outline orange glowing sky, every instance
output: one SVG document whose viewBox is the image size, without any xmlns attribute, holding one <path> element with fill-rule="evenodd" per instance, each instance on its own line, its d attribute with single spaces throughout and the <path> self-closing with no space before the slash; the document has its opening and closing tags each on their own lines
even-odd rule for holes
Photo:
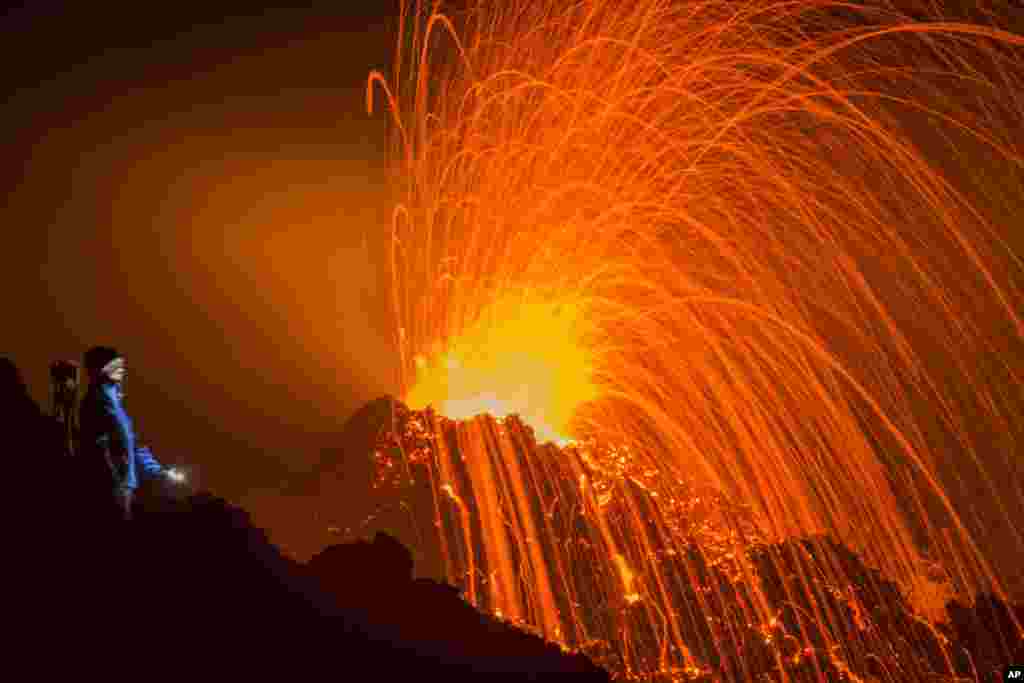
<svg viewBox="0 0 1024 683">
<path fill-rule="evenodd" d="M 37 401 L 46 405 L 46 367 L 53 358 L 78 357 L 90 344 L 111 343 L 129 356 L 134 371 L 125 385 L 133 417 L 158 456 L 173 462 L 191 462 L 204 484 L 230 499 L 258 498 L 315 462 L 333 445 L 344 419 L 366 401 L 393 389 L 386 305 L 383 240 L 390 204 L 385 156 L 387 121 L 365 115 L 365 74 L 388 63 L 392 43 L 386 3 L 372 12 L 240 11 L 240 16 L 217 16 L 227 9 L 162 9 L 147 18 L 95 4 L 86 12 L 70 7 L 39 7 L 3 28 L 3 55 L 26 65 L 3 75 L 7 106 L 5 148 L 13 161 L 4 171 L 5 254 L 18 254 L 5 270 L 4 290 L 20 292 L 17 330 L 5 332 L 5 350 L 20 367 Z M 49 51 L 36 57 L 33 45 L 47 44 Z M 16 53 L 33 48 L 32 61 Z"/>
</svg>

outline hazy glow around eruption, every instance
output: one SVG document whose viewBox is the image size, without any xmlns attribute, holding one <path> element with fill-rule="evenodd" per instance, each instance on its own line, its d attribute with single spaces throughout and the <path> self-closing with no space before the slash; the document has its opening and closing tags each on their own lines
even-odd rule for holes
<svg viewBox="0 0 1024 683">
<path fill-rule="evenodd" d="M 418 355 L 416 383 L 406 398 L 409 408 L 420 409 L 432 405 L 441 413 L 453 419 L 468 419 L 485 412 L 499 418 L 517 414 L 535 430 L 538 441 L 567 442 L 573 415 L 579 406 L 597 398 L 597 391 L 592 381 L 593 368 L 590 352 L 581 340 L 580 309 L 576 304 L 533 302 L 510 297 L 488 307 L 476 322 L 450 342 L 444 352 L 431 360 Z"/>
</svg>

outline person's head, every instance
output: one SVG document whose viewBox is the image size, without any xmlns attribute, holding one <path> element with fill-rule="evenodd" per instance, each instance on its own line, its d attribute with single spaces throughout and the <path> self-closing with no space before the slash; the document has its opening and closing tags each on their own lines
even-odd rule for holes
<svg viewBox="0 0 1024 683">
<path fill-rule="evenodd" d="M 84 363 L 91 382 L 110 383 L 120 384 L 124 379 L 126 372 L 126 366 L 125 359 L 114 348 L 98 346 L 90 349 L 85 354 Z"/>
</svg>

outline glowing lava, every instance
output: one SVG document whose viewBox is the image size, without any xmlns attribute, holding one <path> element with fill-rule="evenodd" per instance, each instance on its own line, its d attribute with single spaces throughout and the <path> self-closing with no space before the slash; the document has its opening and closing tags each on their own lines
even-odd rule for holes
<svg viewBox="0 0 1024 683">
<path fill-rule="evenodd" d="M 485 413 L 502 419 L 515 413 L 534 429 L 538 442 L 550 441 L 563 445 L 568 443 L 572 418 L 578 407 L 597 398 L 597 390 L 592 381 L 593 361 L 583 339 L 585 322 L 581 319 L 579 306 L 571 303 L 534 302 L 510 297 L 488 307 L 474 324 L 446 345 L 446 352 L 430 361 L 422 356 L 416 357 L 417 379 L 406 400 L 411 409 L 421 409 L 430 405 L 451 419 L 468 419 Z"/>
</svg>

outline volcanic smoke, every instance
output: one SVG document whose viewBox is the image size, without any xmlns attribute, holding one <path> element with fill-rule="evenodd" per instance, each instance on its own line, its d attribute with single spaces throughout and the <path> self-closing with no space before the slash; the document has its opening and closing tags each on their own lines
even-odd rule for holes
<svg viewBox="0 0 1024 683">
<path fill-rule="evenodd" d="M 394 126 L 394 167 L 403 202 L 394 211 L 392 242 L 393 288 L 403 399 L 413 411 L 377 453 L 384 471 L 421 472 L 433 491 L 434 521 L 448 576 L 478 606 L 532 627 L 571 648 L 603 647 L 621 677 L 698 676 L 734 639 L 720 623 L 695 643 L 728 587 L 706 588 L 698 567 L 717 566 L 743 593 L 737 625 L 790 644 L 775 655 L 796 662 L 813 654 L 812 630 L 824 635 L 832 668 L 852 677 L 866 628 L 858 606 L 878 585 L 853 585 L 835 544 L 850 548 L 905 594 L 920 613 L 939 619 L 945 599 L 989 592 L 1005 597 L 1004 587 L 947 496 L 943 475 L 975 472 L 1024 558 L 1024 539 L 1008 511 L 1022 489 L 996 485 L 986 467 L 988 433 L 1001 435 L 1004 453 L 1017 453 L 1013 408 L 1023 398 L 1019 370 L 1006 359 L 1024 340 L 1020 311 L 1022 265 L 1003 224 L 1024 193 L 1020 130 L 1024 120 L 1024 37 L 996 28 L 980 4 L 974 17 L 954 15 L 938 3 L 795 0 L 473 1 L 457 10 L 405 3 L 393 75 L 371 74 L 367 106 L 383 91 Z M 762 595 L 752 548 L 810 538 L 818 564 L 792 560 L 792 590 L 841 592 L 842 601 L 818 605 L 786 632 Z M 898 653 L 882 665 L 882 680 L 926 680 L 927 672 L 900 667 Z M 718 667 L 728 680 L 754 680 L 737 655 Z"/>
</svg>

